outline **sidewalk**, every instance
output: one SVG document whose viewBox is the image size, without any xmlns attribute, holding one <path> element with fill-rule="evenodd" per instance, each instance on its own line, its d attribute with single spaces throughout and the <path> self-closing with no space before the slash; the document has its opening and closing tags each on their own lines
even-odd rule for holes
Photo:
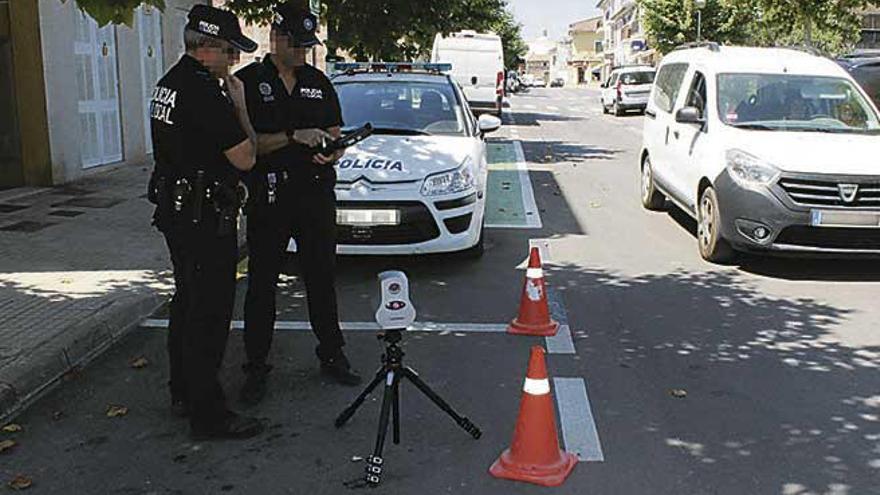
<svg viewBox="0 0 880 495">
<path fill-rule="evenodd" d="M 145 166 L 131 166 L 108 171 L 78 182 L 54 188 L 26 188 L 0 191 L 0 423 L 20 411 L 57 383 L 66 374 L 79 368 L 125 335 L 166 301 L 172 286 L 170 263 L 162 236 L 150 225 L 152 207 L 144 197 L 150 170 Z"/>
</svg>

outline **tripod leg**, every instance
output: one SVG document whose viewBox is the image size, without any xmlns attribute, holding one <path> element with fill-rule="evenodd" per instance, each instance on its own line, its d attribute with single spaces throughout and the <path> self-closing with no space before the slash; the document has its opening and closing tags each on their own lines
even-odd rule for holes
<svg viewBox="0 0 880 495">
<path fill-rule="evenodd" d="M 383 366 L 377 372 L 373 380 L 349 406 L 339 414 L 335 421 L 336 428 L 340 428 L 350 419 L 365 400 L 372 392 L 385 378 L 387 371 Z"/>
<path fill-rule="evenodd" d="M 412 368 L 406 367 L 402 369 L 403 377 L 408 379 L 424 394 L 442 410 L 448 414 L 454 421 L 475 439 L 479 439 L 482 434 L 481 430 L 466 417 L 460 415 L 440 396 L 429 387 L 418 375 Z"/>
<path fill-rule="evenodd" d="M 367 460 L 366 475 L 365 479 L 367 483 L 376 485 L 380 483 L 382 474 L 384 461 L 382 456 L 387 432 L 389 417 L 391 413 L 391 407 L 393 402 L 394 388 L 398 380 L 396 372 L 392 369 L 387 371 L 382 405 L 379 420 L 376 442 L 373 454 Z"/>
<path fill-rule="evenodd" d="M 400 444 L 400 375 L 396 375 L 393 387 L 393 400 L 392 409 L 393 431 L 393 443 L 396 445 Z"/>
</svg>

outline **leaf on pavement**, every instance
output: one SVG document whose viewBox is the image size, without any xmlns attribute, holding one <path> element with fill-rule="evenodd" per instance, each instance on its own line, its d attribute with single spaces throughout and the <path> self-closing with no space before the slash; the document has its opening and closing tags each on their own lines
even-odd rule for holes
<svg viewBox="0 0 880 495">
<path fill-rule="evenodd" d="M 147 366 L 149 362 L 147 358 L 143 356 L 141 356 L 131 359 L 129 363 L 131 367 L 137 369 L 141 369 Z"/>
<path fill-rule="evenodd" d="M 18 424 L 12 423 L 5 425 L 2 429 L 3 432 L 10 433 L 14 433 L 22 431 L 22 427 Z"/>
<path fill-rule="evenodd" d="M 683 389 L 671 389 L 669 392 L 671 396 L 675 397 L 676 398 L 683 398 L 687 397 L 687 391 Z"/>
<path fill-rule="evenodd" d="M 14 490 L 22 490 L 30 488 L 34 482 L 31 479 L 23 475 L 18 475 L 11 480 L 7 485 Z"/>
<path fill-rule="evenodd" d="M 109 405 L 107 411 L 106 416 L 111 418 L 125 416 L 128 412 L 128 408 L 124 406 L 118 405 Z"/>
<path fill-rule="evenodd" d="M 18 444 L 13 440 L 8 439 L 6 440 L 0 441 L 0 453 L 2 453 L 15 447 Z"/>
</svg>

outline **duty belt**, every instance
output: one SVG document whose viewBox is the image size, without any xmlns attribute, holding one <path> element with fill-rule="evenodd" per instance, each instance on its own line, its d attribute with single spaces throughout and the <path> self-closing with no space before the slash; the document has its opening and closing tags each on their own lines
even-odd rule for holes
<svg viewBox="0 0 880 495">
<path fill-rule="evenodd" d="M 288 171 L 281 171 L 279 172 L 269 172 L 266 177 L 267 183 L 267 192 L 268 204 L 273 205 L 277 202 L 277 191 L 279 183 L 286 183 L 289 179 Z"/>
</svg>

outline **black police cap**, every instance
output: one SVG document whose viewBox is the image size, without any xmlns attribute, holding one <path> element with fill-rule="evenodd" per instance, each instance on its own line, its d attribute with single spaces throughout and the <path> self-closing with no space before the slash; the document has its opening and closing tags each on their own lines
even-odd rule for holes
<svg viewBox="0 0 880 495">
<path fill-rule="evenodd" d="M 318 26 L 318 18 L 309 11 L 298 6 L 296 2 L 286 2 L 276 7 L 273 22 L 273 26 L 284 31 L 290 35 L 295 47 L 310 47 L 321 44 L 316 34 Z"/>
<path fill-rule="evenodd" d="M 189 12 L 186 28 L 204 35 L 224 40 L 240 50 L 249 53 L 256 51 L 258 46 L 256 42 L 248 38 L 242 33 L 238 19 L 235 15 L 228 11 L 197 3 Z"/>
</svg>

